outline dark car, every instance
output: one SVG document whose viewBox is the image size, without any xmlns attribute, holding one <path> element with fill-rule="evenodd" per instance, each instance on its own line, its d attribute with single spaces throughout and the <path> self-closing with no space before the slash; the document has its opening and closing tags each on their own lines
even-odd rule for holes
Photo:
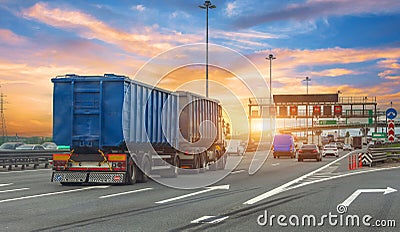
<svg viewBox="0 0 400 232">
<path fill-rule="evenodd" d="M 7 143 L 3 143 L 0 147 L 0 150 L 14 150 L 18 147 L 22 145 L 24 145 L 24 143 L 22 142 L 5 142 Z"/>
<path fill-rule="evenodd" d="M 305 144 L 303 145 L 302 145 L 298 152 L 298 161 L 301 162 L 305 159 L 316 159 L 317 161 L 321 161 L 322 159 L 322 155 L 317 145 L 313 144 Z"/>
</svg>

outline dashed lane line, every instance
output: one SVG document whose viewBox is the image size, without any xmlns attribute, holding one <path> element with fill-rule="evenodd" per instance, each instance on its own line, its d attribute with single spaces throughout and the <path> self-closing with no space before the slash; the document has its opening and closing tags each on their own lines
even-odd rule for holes
<svg viewBox="0 0 400 232">
<path fill-rule="evenodd" d="M 98 197 L 102 199 L 104 198 L 107 198 L 119 196 L 124 195 L 135 193 L 142 192 L 154 189 L 152 188 L 146 188 L 142 189 L 138 189 L 130 191 L 117 193 L 113 194 L 111 194 Z"/>
<path fill-rule="evenodd" d="M 5 190 L 1 190 L 0 193 L 5 193 L 12 192 L 21 191 L 28 190 L 31 188 L 20 188 L 16 189 L 11 189 Z"/>
<path fill-rule="evenodd" d="M 25 196 L 21 197 L 5 199 L 4 200 L 0 200 L 0 203 L 10 202 L 15 201 L 29 199 L 37 198 L 42 197 L 51 196 L 69 193 L 82 191 L 94 189 L 102 189 L 110 187 L 108 186 L 92 186 L 88 187 L 82 188 L 68 190 L 55 192 L 46 193 L 34 195 Z"/>
</svg>

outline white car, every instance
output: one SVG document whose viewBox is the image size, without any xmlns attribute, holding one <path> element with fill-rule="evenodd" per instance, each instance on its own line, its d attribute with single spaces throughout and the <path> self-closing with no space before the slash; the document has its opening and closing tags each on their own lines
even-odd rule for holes
<svg viewBox="0 0 400 232">
<path fill-rule="evenodd" d="M 351 151 L 352 150 L 352 146 L 349 144 L 344 144 L 343 146 L 343 150 L 346 151 L 346 150 Z"/>
<path fill-rule="evenodd" d="M 339 157 L 338 149 L 336 145 L 328 144 L 329 145 L 325 145 L 322 152 L 322 156 L 325 157 L 327 155 L 333 155 L 337 157 Z"/>
</svg>

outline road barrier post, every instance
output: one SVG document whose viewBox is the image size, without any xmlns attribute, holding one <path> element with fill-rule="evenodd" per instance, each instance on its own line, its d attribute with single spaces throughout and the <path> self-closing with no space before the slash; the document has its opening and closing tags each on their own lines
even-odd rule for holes
<svg viewBox="0 0 400 232">
<path fill-rule="evenodd" d="M 352 169 L 352 165 L 351 161 L 352 161 L 350 154 L 348 157 L 348 169 L 351 170 Z"/>
</svg>

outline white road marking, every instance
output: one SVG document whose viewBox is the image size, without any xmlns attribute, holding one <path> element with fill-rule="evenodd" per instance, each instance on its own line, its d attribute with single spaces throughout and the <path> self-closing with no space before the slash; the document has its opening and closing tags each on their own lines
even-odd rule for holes
<svg viewBox="0 0 400 232">
<path fill-rule="evenodd" d="M 98 197 L 100 198 L 108 198 L 118 196 L 134 193 L 136 193 L 146 191 L 154 189 L 152 188 L 143 188 L 145 189 L 140 189 L 124 192 L 122 192 L 114 194 L 106 195 Z"/>
<path fill-rule="evenodd" d="M 19 173 L 34 172 L 45 172 L 43 171 L 49 172 L 52 170 L 50 169 L 36 169 L 34 170 L 15 170 L 4 172 L 0 172 L 0 174 L 12 174 Z"/>
<path fill-rule="evenodd" d="M 15 189 L 1 190 L 0 193 L 14 192 L 17 191 L 29 190 L 31 188 L 18 188 L 20 189 Z"/>
<path fill-rule="evenodd" d="M 202 217 L 201 217 L 195 220 L 191 221 L 191 223 L 206 223 L 213 224 L 221 222 L 226 219 L 230 217 L 228 216 L 223 217 L 209 216 L 204 216 Z M 209 220 L 212 219 L 215 218 L 214 220 Z"/>
<path fill-rule="evenodd" d="M 238 170 L 236 171 L 232 171 L 231 174 L 236 174 L 241 173 L 246 171 L 244 170 Z"/>
<path fill-rule="evenodd" d="M 69 190 L 63 191 L 46 193 L 34 195 L 26 196 L 22 197 L 12 198 L 1 200 L 0 199 L 0 203 L 15 201 L 28 199 L 41 197 L 57 195 L 68 193 L 75 192 L 83 191 L 93 189 L 100 189 L 107 188 L 110 186 L 90 186 L 92 187 L 88 187 L 82 188 Z"/>
<path fill-rule="evenodd" d="M 219 186 L 206 187 L 206 188 L 207 189 L 196 192 L 191 193 L 176 197 L 159 201 L 155 202 L 157 204 L 161 204 L 169 202 L 178 200 L 189 197 L 197 195 L 208 192 L 215 190 L 228 190 L 230 185 L 221 185 Z"/>
<path fill-rule="evenodd" d="M 277 166 L 281 164 L 279 163 L 270 164 L 273 166 Z"/>
<path fill-rule="evenodd" d="M 291 185 L 296 183 L 320 171 L 343 159 L 347 157 L 347 156 L 352 153 L 349 153 L 345 155 L 311 172 L 299 177 L 280 186 L 267 192 L 262 194 L 247 201 L 242 204 L 253 204 L 272 196 L 284 191 Z"/>
<path fill-rule="evenodd" d="M 397 190 L 390 187 L 385 188 L 387 189 L 359 189 L 357 190 L 350 196 L 344 201 L 339 205 L 349 206 L 361 193 L 381 193 L 382 191 L 383 195 L 385 195 L 394 192 L 398 191 Z"/>
<path fill-rule="evenodd" d="M 269 197 L 277 194 L 282 192 L 298 188 L 308 185 L 312 184 L 326 181 L 344 177 L 359 174 L 387 170 L 396 169 L 400 168 L 400 167 L 390 167 L 388 168 L 384 168 L 370 169 L 361 171 L 345 173 L 344 174 L 332 176 L 327 178 L 314 180 L 302 183 L 292 187 L 287 187 L 302 180 L 302 179 L 297 178 L 299 179 L 298 181 L 294 181 L 294 180 L 274 189 L 263 194 L 255 198 L 249 200 L 242 204 L 253 204 L 257 202 L 265 199 Z"/>
<path fill-rule="evenodd" d="M 5 184 L 0 184 L 0 187 L 12 185 L 14 183 L 7 183 Z"/>
</svg>

